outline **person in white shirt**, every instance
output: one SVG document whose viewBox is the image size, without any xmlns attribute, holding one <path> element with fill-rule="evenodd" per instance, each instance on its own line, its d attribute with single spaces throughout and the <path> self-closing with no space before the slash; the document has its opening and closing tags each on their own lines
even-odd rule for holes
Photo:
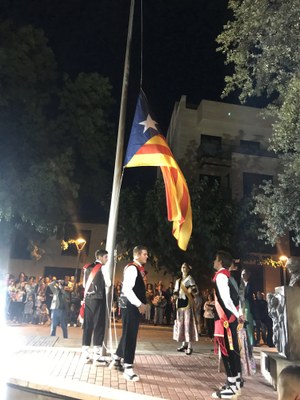
<svg viewBox="0 0 300 400">
<path fill-rule="evenodd" d="M 133 366 L 135 355 L 136 345 L 140 319 L 140 314 L 145 314 L 146 308 L 146 290 L 143 278 L 145 274 L 144 265 L 147 261 L 148 257 L 148 252 L 146 247 L 142 246 L 136 246 L 133 250 L 133 262 L 129 263 L 124 269 L 124 275 L 122 287 L 122 293 L 120 297 L 120 305 L 122 309 L 122 335 L 116 352 L 113 356 L 111 367 L 113 366 L 118 369 L 122 369 L 121 360 L 122 358 L 124 361 L 124 370 L 123 377 L 129 381 L 139 381 L 140 379 L 138 375 L 133 370 Z"/>
<path fill-rule="evenodd" d="M 237 332 L 238 323 L 243 323 L 244 321 L 239 304 L 239 297 L 238 292 L 230 280 L 230 273 L 229 269 L 233 261 L 232 257 L 228 252 L 222 251 L 218 251 L 214 263 L 214 268 L 216 272 L 214 279 L 216 285 L 215 290 L 215 306 L 216 310 L 215 319 L 215 344 L 219 346 L 227 377 L 227 383 L 220 389 L 212 394 L 212 398 L 230 399 L 239 394 L 244 381 L 241 376 L 241 367 L 239 346 Z"/>
</svg>

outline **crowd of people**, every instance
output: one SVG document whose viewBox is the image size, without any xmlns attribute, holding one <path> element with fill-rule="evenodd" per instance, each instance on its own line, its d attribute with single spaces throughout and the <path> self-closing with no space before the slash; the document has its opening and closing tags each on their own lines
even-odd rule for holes
<svg viewBox="0 0 300 400">
<path fill-rule="evenodd" d="M 53 294 L 50 283 L 57 280 L 55 276 L 40 277 L 28 276 L 22 271 L 17 278 L 12 275 L 7 275 L 6 319 L 12 323 L 21 323 L 47 325 L 51 320 L 51 305 L 53 298 Z M 239 290 L 241 299 L 244 304 L 244 312 L 249 323 L 247 327 L 250 344 L 258 346 L 263 344 L 273 347 L 272 335 L 273 337 L 272 320 L 268 313 L 268 304 L 262 291 L 254 293 L 249 278 L 250 273 L 244 269 Z M 178 311 L 176 305 L 182 299 L 178 299 L 178 286 L 175 290 L 174 283 L 170 282 L 166 289 L 161 281 L 154 283 L 148 283 L 145 277 L 146 293 L 146 311 L 141 317 L 141 323 L 172 326 L 178 322 L 176 315 Z M 198 287 L 193 294 L 192 308 L 197 334 L 206 336 L 213 341 L 214 335 L 214 327 L 215 309 L 213 292 L 207 289 L 198 292 Z M 75 276 L 65 276 L 64 280 L 59 280 L 64 290 L 67 303 L 67 325 L 77 327 L 81 325 L 78 319 L 80 309 L 84 294 L 83 282 L 75 283 Z M 121 302 L 122 282 L 117 282 L 113 289 L 113 295 L 112 318 L 118 322 L 121 318 Z"/>
<path fill-rule="evenodd" d="M 76 284 L 74 276 L 65 276 L 64 280 L 57 280 L 55 276 L 40 277 L 28 276 L 22 271 L 17 278 L 11 274 L 7 275 L 6 305 L 5 309 L 7 322 L 16 323 L 36 324 L 45 325 L 50 325 L 52 310 L 55 284 L 58 283 L 62 287 L 65 294 L 67 307 L 66 313 L 67 315 L 67 325 L 78 326 L 77 318 L 83 294 L 83 289 L 82 284 Z"/>
<path fill-rule="evenodd" d="M 272 321 L 268 313 L 268 305 L 263 293 L 259 291 L 254 294 L 251 282 L 251 273 L 245 269 L 241 273 L 240 285 L 236 279 L 236 268 L 230 253 L 218 251 L 213 265 L 216 271 L 213 281 L 215 286 L 200 293 L 192 274 L 192 266 L 187 263 L 182 264 L 178 279 L 174 282 L 170 282 L 167 290 L 161 281 L 154 284 L 148 283 L 144 266 L 148 258 L 148 250 L 143 246 L 136 246 L 133 251 L 133 261 L 125 266 L 122 283 L 118 282 L 113 288 L 112 320 L 122 318 L 122 335 L 110 366 L 122 370 L 125 380 L 136 381 L 140 379 L 133 369 L 138 330 L 140 322 L 157 325 L 173 325 L 173 339 L 179 343 L 177 350 L 191 356 L 193 352 L 193 343 L 199 340 L 199 335 L 206 335 L 219 350 L 227 377 L 225 385 L 218 391 L 212 394 L 214 398 L 231 398 L 240 392 L 244 382 L 242 377 L 245 360 L 251 353 L 253 345 L 259 345 L 261 340 L 272 348 Z M 22 271 L 17 278 L 9 275 L 7 279 L 6 316 L 11 323 L 42 324 L 50 324 L 50 335 L 55 336 L 57 326 L 61 327 L 64 338 L 68 337 L 67 326 L 82 326 L 82 354 L 84 362 L 100 363 L 107 365 L 103 352 L 107 306 L 107 295 L 110 291 L 111 283 L 104 268 L 109 256 L 106 250 L 96 250 L 94 262 L 83 267 L 83 282 L 76 283 L 74 276 L 67 276 L 62 280 L 53 277 L 27 277 Z M 246 349 L 241 350 L 242 330 L 247 338 Z M 93 352 L 89 351 L 93 344 Z"/>
</svg>

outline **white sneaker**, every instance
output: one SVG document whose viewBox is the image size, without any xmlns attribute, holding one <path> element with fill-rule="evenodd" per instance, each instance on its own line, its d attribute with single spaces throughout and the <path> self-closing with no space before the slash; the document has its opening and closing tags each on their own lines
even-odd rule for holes
<svg viewBox="0 0 300 400">
<path fill-rule="evenodd" d="M 82 360 L 85 364 L 89 364 L 93 362 L 92 357 L 89 351 L 89 347 L 87 346 L 83 346 L 81 358 Z"/>
<path fill-rule="evenodd" d="M 123 371 L 124 369 L 124 368 L 121 362 L 121 358 L 117 357 L 119 356 L 113 355 L 112 359 L 109 365 L 109 369 L 115 369 L 119 371 Z"/>
<path fill-rule="evenodd" d="M 104 366 L 108 365 L 108 362 L 106 361 L 104 357 L 100 357 L 98 358 L 93 360 L 93 364 L 97 366 Z"/>
<path fill-rule="evenodd" d="M 123 377 L 128 381 L 136 382 L 140 380 L 140 378 L 137 374 L 133 373 L 130 373 L 130 375 L 127 371 L 126 373 L 126 368 L 123 374 Z M 132 372 L 133 372 L 133 370 L 129 371 Z"/>
<path fill-rule="evenodd" d="M 227 385 L 223 386 L 220 390 L 217 391 L 212 394 L 212 398 L 221 399 L 236 399 L 239 391 L 236 386 L 235 384 L 233 385 Z"/>
</svg>

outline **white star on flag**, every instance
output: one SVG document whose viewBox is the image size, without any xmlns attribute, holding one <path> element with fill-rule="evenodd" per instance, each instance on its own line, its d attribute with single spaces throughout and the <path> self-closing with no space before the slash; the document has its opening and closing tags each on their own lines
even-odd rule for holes
<svg viewBox="0 0 300 400">
<path fill-rule="evenodd" d="M 156 126 L 157 122 L 152 119 L 149 113 L 147 116 L 147 119 L 139 123 L 140 125 L 144 125 L 144 129 L 143 133 L 144 133 L 150 128 L 152 128 L 157 131 L 157 127 Z"/>
</svg>

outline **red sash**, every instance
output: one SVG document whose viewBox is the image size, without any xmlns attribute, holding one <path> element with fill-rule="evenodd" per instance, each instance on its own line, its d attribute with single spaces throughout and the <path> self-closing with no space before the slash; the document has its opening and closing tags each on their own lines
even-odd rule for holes
<svg viewBox="0 0 300 400">
<path fill-rule="evenodd" d="M 138 263 L 132 262 L 128 264 L 127 264 L 125 268 L 126 268 L 132 265 L 136 266 L 139 271 L 141 274 L 144 279 L 145 274 L 146 276 L 146 272 L 144 266 L 145 265 L 139 265 Z"/>
<path fill-rule="evenodd" d="M 87 291 L 93 280 L 98 271 L 101 269 L 102 265 L 101 263 L 97 263 L 94 267 L 89 276 L 85 286 L 84 294 L 84 298 L 79 312 L 79 316 L 82 318 L 84 318 L 85 303 L 85 299 Z M 88 264 L 84 266 L 83 269 L 87 269 L 90 264 Z"/>
<path fill-rule="evenodd" d="M 214 349 L 216 355 L 218 352 L 218 344 L 222 353 L 226 356 L 228 356 L 228 352 L 225 345 L 224 334 L 226 328 L 227 337 L 229 344 L 229 349 L 234 350 L 231 330 L 229 324 L 233 322 L 237 318 L 233 313 L 228 320 L 227 316 L 225 312 L 221 306 L 215 292 L 214 294 L 215 306 L 219 319 L 215 321 L 214 342 L 215 347 Z M 225 269 L 217 271 L 213 279 L 215 283 L 217 276 L 221 273 L 225 275 L 229 278 L 231 273 Z"/>
</svg>

